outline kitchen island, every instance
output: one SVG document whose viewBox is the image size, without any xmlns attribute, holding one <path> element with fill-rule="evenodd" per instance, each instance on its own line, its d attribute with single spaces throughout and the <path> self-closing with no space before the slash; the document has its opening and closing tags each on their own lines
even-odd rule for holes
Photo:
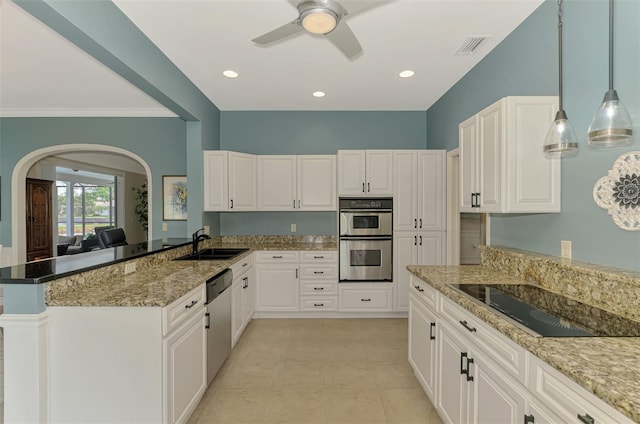
<svg viewBox="0 0 640 424">
<path fill-rule="evenodd" d="M 511 349 L 513 356 L 514 376 L 522 378 L 518 387 L 527 389 L 553 410 L 554 401 L 562 409 L 574 400 L 563 398 L 574 384 L 579 385 L 578 394 L 583 389 L 595 395 L 594 404 L 600 400 L 613 410 L 607 421 L 598 420 L 594 422 L 620 422 L 627 418 L 615 417 L 616 412 L 636 422 L 640 422 L 640 358 L 637 354 L 640 349 L 640 337 L 535 337 L 484 304 L 478 303 L 449 284 L 536 284 L 546 289 L 625 317 L 631 320 L 638 320 L 638 294 L 640 290 L 640 276 L 633 272 L 616 272 L 612 269 L 520 251 L 484 247 L 483 252 L 483 266 L 408 266 L 413 276 L 437 291 L 441 303 L 433 302 L 434 313 L 439 316 L 448 302 L 464 309 L 468 314 L 497 332 L 529 354 L 516 359 L 518 348 Z M 565 385 L 552 379 L 555 371 L 571 381 Z M 526 409 L 526 414 L 536 415 L 536 422 L 543 422 L 540 410 L 535 414 Z M 414 297 L 419 297 L 419 290 L 415 289 Z M 436 395 L 434 406 L 439 403 Z M 545 371 L 547 366 L 553 369 Z"/>
<path fill-rule="evenodd" d="M 246 252 L 230 260 L 180 261 L 171 260 L 191 253 L 191 244 L 179 243 L 174 246 L 163 246 L 157 251 L 126 258 L 117 257 L 116 247 L 86 254 L 85 267 L 52 274 L 60 266 L 44 267 L 47 273 L 40 275 L 16 273 L 16 269 L 30 269 L 30 263 L 3 274 L 3 286 L 8 292 L 6 310 L 12 311 L 1 316 L 0 322 L 5 332 L 5 422 L 85 422 L 98 419 L 111 422 L 184 422 L 206 388 L 204 360 L 204 282 L 252 253 Z M 237 238 L 218 237 L 204 242 L 201 247 L 243 247 L 255 250 L 337 250 L 337 244 L 330 238 L 253 237 Z M 96 264 L 98 255 L 116 259 Z M 23 288 L 26 302 L 14 297 Z M 59 266 L 62 258 L 53 260 Z"/>
</svg>

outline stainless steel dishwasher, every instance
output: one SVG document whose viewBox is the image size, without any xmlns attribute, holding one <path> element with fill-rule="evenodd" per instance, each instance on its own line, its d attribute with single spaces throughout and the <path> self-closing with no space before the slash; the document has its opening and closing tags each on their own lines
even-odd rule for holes
<svg viewBox="0 0 640 424">
<path fill-rule="evenodd" d="M 227 269 L 206 281 L 206 323 L 205 327 L 207 330 L 207 385 L 209 385 L 229 355 L 231 350 L 232 338 L 232 330 L 231 326 L 232 312 L 231 307 L 232 303 L 230 286 L 231 287 L 233 278 L 231 270 Z"/>
</svg>

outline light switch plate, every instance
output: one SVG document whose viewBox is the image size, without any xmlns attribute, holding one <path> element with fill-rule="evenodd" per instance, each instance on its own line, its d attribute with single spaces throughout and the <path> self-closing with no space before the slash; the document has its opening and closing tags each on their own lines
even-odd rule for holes
<svg viewBox="0 0 640 424">
<path fill-rule="evenodd" d="M 167 223 L 164 223 L 163 221 L 162 226 L 162 231 L 165 232 L 169 229 L 168 228 Z"/>
<path fill-rule="evenodd" d="M 297 230 L 297 225 L 295 224 L 291 224 L 291 232 L 296 232 Z"/>
<path fill-rule="evenodd" d="M 561 257 L 567 258 L 571 258 L 572 256 L 572 242 L 570 241 L 565 240 L 561 240 Z"/>
</svg>

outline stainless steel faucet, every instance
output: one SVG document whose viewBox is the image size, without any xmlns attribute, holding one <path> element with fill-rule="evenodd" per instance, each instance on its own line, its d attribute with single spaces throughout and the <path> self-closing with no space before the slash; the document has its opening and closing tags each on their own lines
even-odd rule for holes
<svg viewBox="0 0 640 424">
<path fill-rule="evenodd" d="M 196 255 L 198 252 L 198 246 L 200 241 L 208 239 L 212 238 L 208 235 L 204 234 L 204 228 L 201 228 L 192 234 L 192 254 Z M 202 234 L 198 234 L 202 231 L 203 232 Z"/>
</svg>

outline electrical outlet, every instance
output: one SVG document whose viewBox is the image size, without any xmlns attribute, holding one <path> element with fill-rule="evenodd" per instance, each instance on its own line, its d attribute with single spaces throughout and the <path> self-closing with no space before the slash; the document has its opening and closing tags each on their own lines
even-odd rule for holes
<svg viewBox="0 0 640 424">
<path fill-rule="evenodd" d="M 127 263 L 126 262 L 124 271 L 125 275 L 128 274 L 132 273 L 136 271 L 136 263 L 134 262 L 132 263 Z"/>
<path fill-rule="evenodd" d="M 561 240 L 561 257 L 567 258 L 571 258 L 572 256 L 572 242 L 570 241 L 565 240 Z"/>
<path fill-rule="evenodd" d="M 169 229 L 168 228 L 167 223 L 164 223 L 163 221 L 162 226 L 162 231 L 165 232 Z"/>
<path fill-rule="evenodd" d="M 297 230 L 297 225 L 295 224 L 291 224 L 291 232 L 296 232 Z"/>
<path fill-rule="evenodd" d="M 204 234 L 209 235 L 210 235 L 210 227 L 209 225 L 205 225 L 204 228 Z"/>
</svg>

